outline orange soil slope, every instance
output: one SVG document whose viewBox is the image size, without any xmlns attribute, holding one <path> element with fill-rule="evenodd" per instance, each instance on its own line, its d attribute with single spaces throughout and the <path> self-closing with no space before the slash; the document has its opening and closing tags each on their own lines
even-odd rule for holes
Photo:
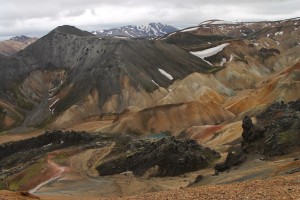
<svg viewBox="0 0 300 200">
<path fill-rule="evenodd" d="M 190 102 L 177 104 L 165 105 L 149 108 L 143 110 L 126 117 L 111 125 L 99 130 L 100 132 L 123 133 L 155 133 L 167 131 L 177 134 L 189 127 L 196 125 L 217 124 L 232 119 L 234 115 L 219 105 L 211 101 L 194 101 Z"/>
</svg>

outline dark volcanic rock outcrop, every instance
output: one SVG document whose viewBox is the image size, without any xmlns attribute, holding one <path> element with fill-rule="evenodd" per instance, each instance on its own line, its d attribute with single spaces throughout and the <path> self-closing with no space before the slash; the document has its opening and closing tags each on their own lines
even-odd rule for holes
<svg viewBox="0 0 300 200">
<path fill-rule="evenodd" d="M 173 137 L 170 137 L 152 141 L 148 140 L 144 141 L 140 140 L 127 145 L 125 148 L 125 153 L 104 162 L 97 167 L 97 169 L 101 175 L 110 175 L 128 171 L 132 171 L 134 175 L 139 176 L 147 175 L 150 176 L 174 176 L 206 167 L 215 159 L 220 157 L 220 154 L 215 151 L 200 145 L 195 140 L 182 139 L 178 140 Z"/>
<path fill-rule="evenodd" d="M 248 154 L 260 154 L 268 158 L 268 157 L 284 155 L 300 147 L 300 99 L 286 104 L 282 102 L 275 102 L 269 106 L 266 110 L 257 116 L 257 123 L 253 125 L 251 118 L 245 117 L 242 125 L 243 129 L 241 147 L 237 147 L 237 153 L 230 152 L 226 158 L 225 162 L 217 164 L 215 167 L 216 171 L 225 171 L 231 167 L 242 163 L 245 161 Z"/>
<path fill-rule="evenodd" d="M 107 144 L 106 142 L 108 138 L 104 136 L 101 136 L 94 134 L 93 135 L 85 132 L 79 132 L 69 131 L 65 132 L 58 130 L 57 131 L 47 132 L 40 136 L 15 142 L 11 142 L 0 145 L 0 176 L 4 175 L 4 176 L 16 173 L 16 172 L 20 171 L 25 167 L 36 162 L 40 158 L 46 155 L 46 153 L 55 150 L 77 145 L 81 145 L 80 148 L 88 148 L 101 147 Z"/>
<path fill-rule="evenodd" d="M 300 146 L 300 104 L 300 100 L 299 100 L 285 104 L 282 102 L 275 102 L 266 109 L 266 111 L 257 116 L 257 125 L 247 123 L 244 118 L 243 125 L 243 135 L 242 147 L 243 151 L 252 153 L 257 152 L 262 154 L 267 157 L 274 156 L 283 155 L 288 153 L 294 149 Z M 249 126 L 251 127 L 245 130 L 244 126 Z M 249 137 L 253 137 L 250 141 Z"/>
<path fill-rule="evenodd" d="M 264 137 L 264 133 L 265 131 L 264 127 L 259 126 L 252 123 L 252 121 L 250 117 L 246 116 L 243 120 L 242 128 L 243 128 L 242 138 L 243 138 L 241 146 L 244 152 L 250 152 L 256 149 L 257 149 L 257 147 L 250 149 L 248 149 L 252 146 L 247 144 L 251 144 L 256 142 L 255 141 L 259 140 Z"/>
<path fill-rule="evenodd" d="M 238 150 L 239 151 L 233 151 L 229 152 L 227 156 L 225 161 L 221 163 L 216 164 L 215 166 L 215 170 L 221 172 L 222 172 L 229 169 L 234 166 L 237 166 L 245 162 L 247 158 L 247 156 L 242 152 Z"/>
<path fill-rule="evenodd" d="M 259 55 L 262 59 L 266 59 L 267 58 L 275 55 L 276 54 L 280 54 L 280 51 L 277 49 L 272 49 L 274 48 L 269 49 L 265 48 L 261 48 L 263 49 L 260 49 L 258 53 Z"/>
<path fill-rule="evenodd" d="M 68 132 L 63 132 L 59 130 L 58 131 L 46 132 L 46 133 L 36 137 L 15 142 L 6 143 L 1 145 L 0 146 L 0 160 L 13 154 L 19 152 L 28 151 L 32 149 L 40 148 L 47 145 L 59 145 L 60 148 L 78 144 L 87 143 L 92 141 L 97 138 L 95 135 L 93 135 L 83 132 L 72 132 L 74 131 Z"/>
</svg>

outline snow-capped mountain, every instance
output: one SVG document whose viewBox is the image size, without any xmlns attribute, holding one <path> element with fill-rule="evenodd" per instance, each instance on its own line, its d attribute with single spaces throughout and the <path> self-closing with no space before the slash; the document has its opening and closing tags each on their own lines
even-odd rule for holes
<svg viewBox="0 0 300 200">
<path fill-rule="evenodd" d="M 166 34 L 173 32 L 178 30 L 176 28 L 169 25 L 167 25 L 159 23 L 150 23 L 147 25 L 130 25 L 118 28 L 109 29 L 107 30 L 103 30 L 93 31 L 92 33 L 99 36 L 121 36 L 125 37 L 142 38 L 156 37 L 163 36 Z"/>
<path fill-rule="evenodd" d="M 34 38 L 23 35 L 19 35 L 21 36 L 16 36 L 9 39 L 11 40 L 20 42 L 24 42 L 31 41 L 32 39 L 36 40 L 38 38 Z"/>
</svg>

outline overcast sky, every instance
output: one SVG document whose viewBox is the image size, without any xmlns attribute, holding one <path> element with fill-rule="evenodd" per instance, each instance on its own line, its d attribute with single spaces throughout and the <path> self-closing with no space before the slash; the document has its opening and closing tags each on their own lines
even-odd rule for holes
<svg viewBox="0 0 300 200">
<path fill-rule="evenodd" d="M 0 13 L 0 39 L 6 39 L 12 36 L 18 35 L 41 36 L 58 26 L 66 24 L 73 25 L 89 31 L 116 27 L 131 24 L 146 24 L 150 22 L 160 22 L 172 25 L 181 28 L 196 25 L 205 20 L 212 19 L 219 19 L 235 21 L 250 21 L 283 19 L 295 17 L 300 17 L 300 0 L 47 0 L 1 0 Z"/>
</svg>

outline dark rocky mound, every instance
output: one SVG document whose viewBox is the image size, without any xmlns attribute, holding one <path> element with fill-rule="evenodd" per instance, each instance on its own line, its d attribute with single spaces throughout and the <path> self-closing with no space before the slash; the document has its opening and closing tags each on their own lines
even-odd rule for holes
<svg viewBox="0 0 300 200">
<path fill-rule="evenodd" d="M 247 156 L 243 153 L 240 151 L 230 151 L 227 156 L 225 161 L 221 163 L 216 164 L 215 166 L 215 170 L 221 172 L 225 171 L 229 169 L 234 166 L 237 166 L 245 162 L 247 158 Z"/>
<path fill-rule="evenodd" d="M 253 145 L 257 141 L 264 137 L 264 133 L 265 131 L 264 127 L 257 125 L 253 124 L 253 123 L 250 117 L 246 116 L 243 120 L 242 129 L 243 127 L 242 137 L 243 139 L 241 143 L 241 146 L 244 152 L 253 152 L 257 150 L 258 149 L 257 146 Z"/>
<path fill-rule="evenodd" d="M 67 34 L 79 36 L 83 37 L 86 36 L 92 36 L 94 35 L 86 31 L 81 30 L 73 26 L 67 25 L 62 25 L 64 26 L 60 26 L 53 30 L 54 31 L 55 31 Z"/>
<path fill-rule="evenodd" d="M 268 158 L 268 157 L 285 155 L 300 147 L 300 98 L 299 100 L 292 102 L 286 104 L 282 102 L 275 102 L 269 106 L 266 110 L 257 116 L 257 123 L 254 125 L 250 117 L 245 117 L 242 125 L 243 129 L 241 146 L 236 148 L 236 152 L 229 152 L 225 162 L 217 164 L 215 167 L 216 171 L 224 171 L 233 166 L 243 163 L 246 159 L 247 155 L 254 154 L 258 154 Z"/>
<path fill-rule="evenodd" d="M 272 56 L 275 56 L 275 54 L 280 54 L 280 51 L 278 49 L 270 48 L 272 49 L 263 48 L 259 50 L 258 54 L 261 58 L 265 59 Z"/>
<path fill-rule="evenodd" d="M 88 134 L 84 132 L 79 132 L 69 131 L 65 132 L 58 130 L 59 131 L 48 132 L 48 131 L 44 134 L 37 137 L 32 138 L 18 141 L 17 142 L 13 142 L 7 143 L 0 145 L 0 160 L 15 153 L 24 151 L 28 151 L 32 149 L 39 148 L 40 148 L 47 145 L 59 145 L 60 147 L 64 147 L 77 144 L 86 143 L 93 141 L 97 137 L 94 135 Z"/>
<path fill-rule="evenodd" d="M 47 132 L 44 134 L 36 137 L 15 142 L 11 142 L 0 145 L 0 177 L 10 175 L 22 170 L 25 167 L 35 162 L 40 158 L 46 155 L 46 153 L 51 151 L 68 147 L 76 145 L 80 145 L 80 148 L 87 148 L 100 147 L 106 144 L 108 137 L 96 135 L 89 134 L 85 132 L 79 132 L 69 131 L 65 132 L 58 130 L 57 131 Z"/>
<path fill-rule="evenodd" d="M 200 169 L 208 166 L 215 158 L 220 158 L 220 154 L 215 151 L 200 145 L 195 140 L 185 139 L 176 139 L 173 137 L 169 137 L 156 140 L 139 140 L 125 146 L 124 153 L 122 153 L 118 156 L 108 160 L 97 167 L 97 169 L 102 176 L 116 174 L 128 171 L 132 171 L 135 176 L 142 176 L 151 172 L 150 176 L 158 176 L 162 177 L 167 176 L 176 176 L 188 172 Z"/>
<path fill-rule="evenodd" d="M 276 102 L 269 106 L 266 111 L 257 116 L 257 125 L 248 123 L 252 130 L 257 130 L 255 131 L 251 131 L 244 129 L 243 134 L 242 148 L 244 152 L 257 152 L 267 157 L 284 155 L 290 152 L 296 148 L 300 146 L 300 98 L 299 100 L 285 104 L 282 102 Z M 248 139 L 255 136 L 253 135 L 261 135 L 252 140 Z M 246 122 L 243 121 L 243 127 Z"/>
</svg>

